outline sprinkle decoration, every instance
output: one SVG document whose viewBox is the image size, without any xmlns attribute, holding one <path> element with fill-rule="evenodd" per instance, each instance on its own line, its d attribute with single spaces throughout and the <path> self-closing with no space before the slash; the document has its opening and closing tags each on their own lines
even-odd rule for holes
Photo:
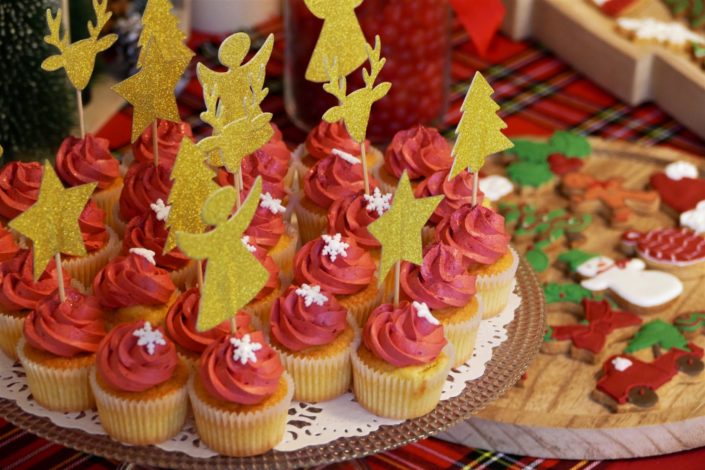
<svg viewBox="0 0 705 470">
<path fill-rule="evenodd" d="M 232 337 L 230 338 L 230 342 L 233 347 L 233 360 L 237 362 L 239 361 L 242 365 L 246 365 L 248 362 L 257 363 L 256 351 L 262 350 L 262 344 L 256 342 L 252 342 L 251 338 L 249 334 L 245 334 L 242 338 Z"/>
<path fill-rule="evenodd" d="M 364 200 L 368 203 L 366 206 L 366 210 L 369 212 L 376 212 L 378 216 L 383 215 L 386 211 L 390 209 L 391 205 L 390 200 L 391 202 L 392 194 L 390 193 L 382 193 L 379 188 L 375 188 L 375 189 L 372 195 L 367 194 L 363 195 Z"/>
<path fill-rule="evenodd" d="M 153 265 L 156 265 L 155 256 L 156 253 L 152 250 L 140 247 L 129 248 L 129 253 L 134 254 L 140 256 L 144 258 Z"/>
<path fill-rule="evenodd" d="M 361 163 L 361 160 L 353 155 L 347 152 L 337 149 L 332 149 L 332 154 L 341 158 L 348 163 L 352 165 L 356 165 Z"/>
<path fill-rule="evenodd" d="M 440 323 L 432 314 L 429 308 L 426 303 L 414 301 L 412 304 L 418 318 L 424 319 L 428 322 L 433 325 L 439 325 Z"/>
<path fill-rule="evenodd" d="M 159 197 L 155 203 L 150 203 L 150 207 L 155 214 L 156 219 L 159 221 L 165 221 L 168 219 L 171 208 L 171 205 L 166 205 L 162 199 Z"/>
<path fill-rule="evenodd" d="M 265 209 L 269 210 L 273 215 L 281 214 L 286 212 L 286 207 L 282 205 L 281 199 L 275 198 L 268 192 L 264 192 L 260 197 L 260 206 Z"/>
<path fill-rule="evenodd" d="M 318 285 L 311 285 L 304 283 L 300 287 L 295 290 L 295 294 L 304 299 L 304 306 L 309 307 L 313 304 L 320 306 L 322 306 L 329 300 L 327 296 L 321 293 L 321 287 Z"/>
<path fill-rule="evenodd" d="M 349 247 L 348 243 L 342 241 L 342 237 L 340 233 L 337 233 L 332 236 L 327 234 L 323 234 L 322 238 L 325 243 L 325 245 L 322 251 L 322 256 L 328 256 L 332 262 L 335 262 L 338 256 L 347 257 L 347 250 Z"/>
<path fill-rule="evenodd" d="M 137 344 L 139 346 L 145 347 L 149 355 L 154 355 L 156 350 L 156 346 L 166 346 L 166 341 L 163 334 L 160 330 L 153 330 L 150 322 L 145 320 L 143 327 L 133 331 L 133 335 L 139 338 Z"/>
<path fill-rule="evenodd" d="M 256 246 L 250 243 L 250 239 L 249 235 L 246 235 L 241 238 L 241 242 L 250 253 L 255 253 L 257 250 Z"/>
</svg>

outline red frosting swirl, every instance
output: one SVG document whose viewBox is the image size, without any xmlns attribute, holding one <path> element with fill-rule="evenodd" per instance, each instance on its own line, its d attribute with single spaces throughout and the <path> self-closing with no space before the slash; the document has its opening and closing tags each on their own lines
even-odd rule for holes
<svg viewBox="0 0 705 470">
<path fill-rule="evenodd" d="M 330 155 L 315 164 L 304 177 L 304 191 L 306 196 L 319 207 L 327 209 L 336 201 L 364 190 L 363 172 L 361 163 L 352 164 L 341 157 L 334 155 Z M 370 176 L 370 184 L 371 190 L 376 186 L 376 182 Z"/>
<path fill-rule="evenodd" d="M 115 309 L 138 305 L 154 305 L 165 304 L 169 299 L 175 290 L 175 286 L 166 271 L 153 265 L 143 256 L 132 253 L 113 259 L 98 273 L 93 283 L 93 292 L 104 309 Z"/>
<path fill-rule="evenodd" d="M 265 208 L 260 204 L 257 209 L 245 233 L 255 245 L 262 247 L 268 250 L 274 247 L 278 242 L 286 229 L 283 217 L 283 213 L 272 213 L 269 209 Z M 242 199 L 246 197 L 243 192 Z"/>
<path fill-rule="evenodd" d="M 269 142 L 253 153 L 247 156 L 243 159 L 241 168 L 244 174 L 248 174 L 256 177 L 258 175 L 262 176 L 263 180 L 279 183 L 283 181 L 288 171 L 291 157 L 291 153 L 285 143 L 281 140 L 275 140 L 274 136 Z"/>
<path fill-rule="evenodd" d="M 200 290 L 196 287 L 188 290 L 181 294 L 169 310 L 165 322 L 166 331 L 170 338 L 179 346 L 191 352 L 200 354 L 212 343 L 228 335 L 230 331 L 230 320 L 226 320 L 217 326 L 202 333 L 196 329 L 200 296 Z M 236 330 L 238 334 L 244 334 L 252 331 L 250 315 L 240 310 L 235 317 Z"/>
<path fill-rule="evenodd" d="M 151 210 L 142 215 L 131 219 L 126 227 L 123 242 L 123 253 L 128 253 L 130 248 L 135 248 L 139 247 L 148 249 L 155 252 L 155 260 L 157 267 L 172 271 L 179 270 L 188 264 L 189 258 L 182 253 L 177 247 L 166 253 L 162 253 L 168 236 L 168 231 L 165 225 L 164 221 L 158 221 L 154 212 Z"/>
<path fill-rule="evenodd" d="M 405 169 L 411 180 L 427 177 L 440 170 L 449 170 L 452 165 L 451 147 L 443 136 L 435 129 L 418 125 L 409 129 L 400 131 L 394 136 L 385 153 L 384 160 L 385 170 L 398 179 Z"/>
<path fill-rule="evenodd" d="M 307 307 L 305 303 L 305 299 L 296 292 L 300 286 L 291 285 L 282 297 L 278 298 L 273 305 L 270 318 L 271 333 L 277 341 L 291 351 L 300 351 L 310 347 L 329 344 L 343 332 L 348 325 L 347 320 L 347 311 L 342 307 L 331 293 L 321 290 L 321 293 L 328 299 L 321 305 L 313 302 Z"/>
<path fill-rule="evenodd" d="M 353 239 L 342 237 L 341 241 L 349 244 L 345 256 L 338 254 L 334 262 L 329 255 L 322 255 L 326 242 L 320 237 L 305 244 L 297 253 L 294 262 L 295 280 L 299 285 L 304 283 L 318 285 L 323 289 L 336 295 L 350 295 L 362 291 L 373 281 L 376 268 L 374 260 L 368 252 L 359 246 Z"/>
<path fill-rule="evenodd" d="M 456 249 L 440 243 L 434 243 L 426 248 L 421 266 L 417 266 L 411 263 L 405 262 L 401 266 L 400 286 L 405 299 L 426 303 L 430 309 L 442 309 L 452 307 L 461 307 L 467 304 L 475 293 L 475 277 L 467 272 L 467 266 L 461 253 Z"/>
<path fill-rule="evenodd" d="M 174 343 L 165 336 L 161 327 L 151 327 L 153 331 L 161 333 L 163 339 L 166 344 L 155 343 L 153 353 L 150 355 L 147 345 L 138 345 L 139 337 L 134 333 L 146 327 L 147 322 L 141 321 L 124 324 L 114 327 L 100 343 L 96 357 L 96 371 L 111 389 L 128 392 L 142 392 L 167 381 L 171 378 L 178 364 L 178 359 Z"/>
<path fill-rule="evenodd" d="M 353 140 L 349 135 L 346 128 L 342 122 L 329 123 L 322 120 L 316 127 L 311 130 L 306 139 L 305 143 L 305 147 L 308 154 L 317 160 L 321 160 L 331 155 L 333 149 L 337 149 L 356 156 L 360 156 L 360 144 Z M 366 150 L 370 149 L 370 143 L 366 140 L 365 142 Z"/>
<path fill-rule="evenodd" d="M 31 206 L 37 201 L 43 172 L 43 167 L 37 162 L 11 162 L 0 169 L 0 215 L 6 219 L 11 220 L 23 212 Z"/>
<path fill-rule="evenodd" d="M 151 210 L 149 205 L 159 199 L 167 201 L 172 185 L 169 168 L 161 163 L 155 167 L 153 163 L 143 162 L 132 164 L 124 178 L 124 184 L 119 202 L 120 216 L 123 221 L 129 221 L 134 217 L 139 216 Z"/>
<path fill-rule="evenodd" d="M 270 255 L 269 257 L 267 250 L 254 244 L 256 250 L 253 254 L 267 270 L 269 273 L 269 277 L 265 285 L 254 298 L 253 301 L 258 301 L 263 299 L 270 295 L 275 289 L 279 288 L 280 284 L 279 273 L 279 268 Z M 248 243 L 252 244 L 252 240 Z"/>
<path fill-rule="evenodd" d="M 377 211 L 368 211 L 366 207 L 368 203 L 365 199 L 364 191 L 335 201 L 330 208 L 328 214 L 328 232 L 332 234 L 339 233 L 346 237 L 353 239 L 360 246 L 368 250 L 373 249 L 379 249 L 380 245 L 376 238 L 369 233 L 368 226 L 379 217 Z"/>
<path fill-rule="evenodd" d="M 0 308 L 7 312 L 18 312 L 24 310 L 35 309 L 36 303 L 54 294 L 58 288 L 58 282 L 56 265 L 53 258 L 36 283 L 33 278 L 33 255 L 31 250 L 21 249 L 15 257 L 0 264 Z M 64 283 L 67 287 L 71 279 L 69 274 L 62 269 Z"/>
<path fill-rule="evenodd" d="M 228 402 L 246 405 L 256 405 L 275 393 L 279 385 L 280 378 L 284 371 L 278 355 L 264 340 L 262 332 L 256 331 L 238 339 L 260 344 L 261 348 L 254 352 L 257 361 L 248 360 L 245 364 L 234 358 L 235 346 L 231 343 L 232 336 L 227 336 L 209 345 L 201 357 L 198 374 L 203 385 L 210 395 L 218 399 Z"/>
<path fill-rule="evenodd" d="M 421 181 L 415 190 L 415 194 L 416 198 L 443 195 L 444 197 L 428 221 L 434 225 L 438 223 L 443 219 L 449 216 L 459 208 L 472 203 L 473 174 L 463 171 L 451 180 L 448 180 L 449 170 L 443 170 L 435 173 Z M 477 200 L 477 204 L 481 204 L 484 198 L 484 193 L 478 189 Z"/>
<path fill-rule="evenodd" d="M 171 168 L 179 151 L 182 139 L 186 136 L 193 141 L 193 135 L 191 127 L 187 122 L 173 122 L 165 120 L 159 120 L 157 127 L 157 142 L 159 154 L 159 163 Z M 152 127 L 151 124 L 132 145 L 133 154 L 136 162 L 153 164 L 154 160 L 153 145 L 154 145 Z"/>
<path fill-rule="evenodd" d="M 66 291 L 66 300 L 62 303 L 57 293 L 37 303 L 35 310 L 28 315 L 24 324 L 24 335 L 28 344 L 33 347 L 63 357 L 73 357 L 80 354 L 97 352 L 99 343 L 106 334 L 104 326 L 103 314 L 95 297 L 85 295 L 69 287 Z"/>
<path fill-rule="evenodd" d="M 3 225 L 0 222 L 0 263 L 13 258 L 17 254 L 20 249 L 15 240 L 11 232 L 5 229 Z"/>
<path fill-rule="evenodd" d="M 105 224 L 105 212 L 90 199 L 79 218 L 79 227 L 81 231 L 84 244 L 88 253 L 92 253 L 101 249 L 108 243 L 109 237 Z"/>
<path fill-rule="evenodd" d="M 504 217 L 491 210 L 480 205 L 473 206 L 475 207 L 465 206 L 457 210 L 449 217 L 441 221 L 436 229 L 436 236 L 438 240 L 460 250 L 467 262 L 485 264 L 491 264 L 495 262 L 507 252 L 510 237 L 505 230 Z"/>
<path fill-rule="evenodd" d="M 435 360 L 447 343 L 442 324 L 435 325 L 417 315 L 416 310 L 409 302 L 403 301 L 396 308 L 391 304 L 383 304 L 377 307 L 370 315 L 365 325 L 363 339 L 365 346 L 377 357 L 394 366 L 399 367 L 427 364 Z"/>
<path fill-rule="evenodd" d="M 88 183 L 96 182 L 98 190 L 110 187 L 120 175 L 119 162 L 112 155 L 109 148 L 109 140 L 97 137 L 87 133 L 83 139 L 72 136 L 67 137 L 62 143 L 56 155 L 56 171 L 61 180 L 67 185 L 72 187 Z"/>
</svg>

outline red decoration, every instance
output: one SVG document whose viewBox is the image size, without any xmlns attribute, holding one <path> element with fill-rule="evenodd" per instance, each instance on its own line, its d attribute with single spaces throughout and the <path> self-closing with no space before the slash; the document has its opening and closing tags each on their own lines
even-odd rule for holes
<svg viewBox="0 0 705 470">
<path fill-rule="evenodd" d="M 652 188 L 656 190 L 665 204 L 677 212 L 681 213 L 695 208 L 698 202 L 705 199 L 705 179 L 697 178 L 683 178 L 679 180 L 672 180 L 663 172 L 652 174 L 650 181 Z"/>
<path fill-rule="evenodd" d="M 557 154 L 552 154 L 548 157 L 548 161 L 551 171 L 558 176 L 562 176 L 568 173 L 579 171 L 584 164 L 583 159 L 572 157 L 568 157 L 562 154 L 556 153 Z"/>
<path fill-rule="evenodd" d="M 501 0 L 451 0 L 451 3 L 461 23 L 466 30 L 479 55 L 483 57 L 485 56 L 492 40 L 499 29 L 502 23 L 506 13 L 506 9 Z"/>
</svg>

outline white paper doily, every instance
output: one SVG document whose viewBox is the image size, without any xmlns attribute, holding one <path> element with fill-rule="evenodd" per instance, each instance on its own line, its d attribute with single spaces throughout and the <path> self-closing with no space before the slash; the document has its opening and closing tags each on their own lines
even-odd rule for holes
<svg viewBox="0 0 705 470">
<path fill-rule="evenodd" d="M 293 451 L 307 446 L 325 444 L 342 437 L 363 436 L 377 430 L 380 426 L 397 424 L 403 421 L 377 417 L 364 409 L 355 401 L 351 392 L 334 400 L 315 404 L 294 401 L 290 409 L 284 440 L 275 448 L 280 451 Z M 79 429 L 90 434 L 105 434 L 96 412 L 92 410 L 76 413 L 65 413 L 48 411 L 34 401 L 31 396 L 22 367 L 0 352 L 0 397 L 12 400 L 25 412 L 50 419 L 53 423 L 61 427 Z M 451 371 L 442 392 L 441 399 L 445 400 L 458 396 L 470 382 L 482 376 L 495 348 L 507 339 L 506 325 L 514 319 L 515 310 L 520 306 L 521 298 L 512 292 L 508 305 L 500 315 L 481 322 L 473 356 L 469 362 Z M 176 437 L 156 446 L 166 451 L 179 451 L 196 458 L 207 458 L 217 454 L 202 444 L 195 431 L 193 421 L 189 420 L 182 431 Z"/>
</svg>

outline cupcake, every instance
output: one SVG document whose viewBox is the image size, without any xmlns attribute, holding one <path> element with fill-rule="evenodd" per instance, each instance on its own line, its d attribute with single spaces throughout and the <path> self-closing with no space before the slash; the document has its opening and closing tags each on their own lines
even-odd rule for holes
<svg viewBox="0 0 705 470">
<path fill-rule="evenodd" d="M 297 253 L 294 262 L 294 283 L 301 285 L 305 284 L 316 285 L 335 296 L 344 309 L 351 313 L 359 327 L 364 324 L 369 313 L 380 301 L 383 292 L 378 288 L 377 279 L 375 275 L 376 265 L 371 255 L 349 238 L 345 238 L 338 234 L 322 236 L 305 244 Z"/>
<path fill-rule="evenodd" d="M 430 312 L 424 303 L 402 301 L 396 308 L 390 304 L 382 304 L 371 313 L 363 332 L 362 344 L 351 356 L 353 372 L 353 388 L 356 399 L 365 408 L 376 415 L 396 419 L 409 419 L 425 415 L 434 409 L 439 402 L 442 389 L 455 356 L 444 337 L 444 327 Z"/>
<path fill-rule="evenodd" d="M 174 344 L 165 336 L 162 328 L 154 327 L 147 321 L 138 321 L 117 326 L 101 341 L 96 354 L 96 363 L 89 376 L 91 388 L 94 394 L 100 421 L 108 435 L 121 442 L 138 445 L 147 445 L 160 443 L 176 435 L 183 426 L 188 408 L 187 383 L 190 371 L 178 358 Z"/>
<path fill-rule="evenodd" d="M 8 260 L 13 258 L 19 251 L 20 247 L 14 237 L 13 233 L 6 229 L 2 223 L 0 223 L 0 263 Z"/>
<path fill-rule="evenodd" d="M 115 226 L 113 227 L 119 235 L 123 234 L 127 223 L 135 217 L 143 215 L 151 210 L 151 204 L 160 199 L 166 202 L 173 183 L 170 178 L 170 168 L 160 163 L 157 167 L 152 163 L 142 162 L 131 165 L 124 178 L 124 186 L 119 199 L 118 213 L 114 220 Z"/>
<path fill-rule="evenodd" d="M 110 261 L 96 276 L 93 283 L 93 292 L 106 314 L 106 322 L 109 328 L 118 324 L 140 320 L 148 321 L 154 325 L 161 325 L 170 306 L 175 300 L 178 295 L 175 287 L 167 272 L 155 266 L 155 252 L 141 248 L 132 248 L 127 255 L 118 257 Z"/>
<path fill-rule="evenodd" d="M 293 176 L 293 166 L 291 163 L 291 152 L 281 137 L 281 133 L 275 125 L 271 124 L 276 131 L 270 141 L 251 154 L 246 156 L 242 161 L 242 172 L 256 176 L 262 176 L 263 180 L 283 183 L 285 187 L 291 187 Z"/>
<path fill-rule="evenodd" d="M 490 209 L 478 205 L 473 207 L 467 206 L 462 207 L 440 222 L 436 231 L 437 240 L 458 249 L 470 267 L 470 273 L 477 276 L 476 289 L 483 301 L 483 319 L 500 314 L 508 302 L 519 261 L 517 254 L 508 245 L 510 237 L 506 232 L 504 218 Z"/>
<path fill-rule="evenodd" d="M 333 154 L 317 162 L 304 177 L 303 188 L 296 208 L 296 212 L 301 237 L 303 242 L 309 242 L 326 231 L 328 211 L 335 201 L 364 191 L 364 184 L 362 168 L 359 159 L 339 154 Z M 370 189 L 373 190 L 376 185 L 375 181 L 370 178 Z"/>
<path fill-rule="evenodd" d="M 456 210 L 464 206 L 470 206 L 472 202 L 473 182 L 474 176 L 467 171 L 463 171 L 455 177 L 449 181 L 449 170 L 441 170 L 422 180 L 415 189 L 415 197 L 422 198 L 440 195 L 444 196 L 422 231 L 423 242 L 425 246 L 433 241 L 436 227 L 440 221 L 449 216 Z M 482 204 L 485 195 L 478 189 L 477 204 Z"/>
<path fill-rule="evenodd" d="M 340 233 L 344 237 L 353 239 L 357 245 L 371 253 L 378 261 L 381 247 L 379 242 L 368 230 L 368 226 L 390 208 L 392 193 L 383 193 L 376 187 L 371 195 L 366 195 L 363 191 L 335 201 L 328 212 L 328 234 Z"/>
<path fill-rule="evenodd" d="M 262 194 L 269 193 L 272 197 L 280 199 L 285 206 L 290 198 L 289 192 L 282 181 L 275 181 L 262 179 Z M 220 187 L 229 186 L 235 186 L 235 182 L 234 175 L 226 170 L 225 168 L 219 168 L 216 177 L 216 182 Z M 250 173 L 242 173 L 243 185 L 242 194 L 248 194 L 257 176 Z"/>
<path fill-rule="evenodd" d="M 385 192 L 394 192 L 402 173 L 406 170 L 412 185 L 440 170 L 450 170 L 453 160 L 451 153 L 451 147 L 444 137 L 434 128 L 428 128 L 420 125 L 397 132 L 385 152 L 383 165 L 376 170 L 374 174 L 379 183 L 381 189 Z"/>
<path fill-rule="evenodd" d="M 263 335 L 260 331 L 240 336 L 227 336 L 209 346 L 203 354 L 197 372 L 189 382 L 189 393 L 198 433 L 203 443 L 220 454 L 231 456 L 249 456 L 263 453 L 271 449 L 283 438 L 289 408 L 294 391 L 294 384 L 282 365 L 277 353 L 265 343 Z"/>
<path fill-rule="evenodd" d="M 157 140 L 159 164 L 171 169 L 173 165 L 180 148 L 181 142 L 185 137 L 194 140 L 191 126 L 185 122 L 175 122 L 159 119 L 157 122 Z M 148 163 L 154 165 L 154 151 L 153 126 L 149 125 L 136 141 L 132 144 L 132 148 L 134 160 L 133 163 Z"/>
<path fill-rule="evenodd" d="M 22 213 L 37 201 L 43 173 L 43 169 L 41 164 L 36 162 L 11 162 L 0 168 L 0 216 L 5 223 L 13 219 Z"/>
<path fill-rule="evenodd" d="M 140 216 L 131 219 L 125 229 L 122 245 L 122 253 L 127 254 L 131 248 L 143 248 L 155 252 L 154 260 L 157 267 L 166 271 L 176 286 L 183 290 L 194 283 L 196 274 L 196 263 L 186 256 L 177 247 L 164 254 L 164 247 L 169 233 L 164 220 L 168 214 L 168 207 L 164 206 L 164 201 L 158 200 L 151 205 L 151 209 Z"/>
<path fill-rule="evenodd" d="M 112 219 L 123 185 L 123 180 L 120 174 L 120 164 L 112 155 L 109 148 L 110 142 L 106 139 L 96 137 L 87 133 L 83 139 L 72 136 L 67 137 L 62 143 L 56 155 L 55 165 L 57 174 L 64 184 L 69 187 L 95 182 L 97 186 L 91 199 L 107 214 L 107 224 L 113 224 Z"/>
<path fill-rule="evenodd" d="M 303 284 L 299 286 L 293 285 L 273 304 L 269 324 L 271 345 L 278 353 L 285 368 L 292 377 L 295 385 L 294 399 L 309 402 L 326 401 L 340 396 L 349 389 L 351 380 L 350 354 L 359 345 L 359 330 L 354 320 L 340 304 L 333 295 L 314 285 Z"/>
<path fill-rule="evenodd" d="M 58 274 L 55 261 L 51 260 L 44 271 L 35 283 L 33 276 L 33 256 L 31 250 L 22 249 L 11 259 L 0 264 L 0 348 L 9 358 L 16 359 L 16 350 L 17 344 L 22 334 L 23 324 L 27 315 L 35 308 L 37 303 L 56 293 L 58 288 Z M 65 287 L 69 285 L 70 275 L 62 269 Z"/>
<path fill-rule="evenodd" d="M 451 343 L 455 352 L 454 367 L 467 362 L 472 355 L 482 316 L 479 303 L 475 293 L 475 276 L 468 273 L 463 257 L 457 249 L 438 243 L 434 243 L 425 249 L 421 267 L 407 262 L 402 263 L 400 273 L 400 289 L 402 298 L 411 302 L 416 301 L 426 304 L 435 318 L 443 325 L 446 339 Z"/>
<path fill-rule="evenodd" d="M 279 269 L 275 262 L 265 249 L 251 243 L 249 236 L 245 235 L 242 239 L 242 242 L 247 248 L 260 262 L 265 267 L 269 273 L 268 279 L 264 286 L 250 303 L 249 303 L 242 309 L 259 320 L 263 324 L 267 324 L 269 313 L 275 300 L 281 293 L 281 281 L 279 277 Z"/>
<path fill-rule="evenodd" d="M 20 340 L 17 349 L 17 354 L 26 374 L 29 387 L 34 399 L 48 410 L 67 412 L 91 409 L 95 404 L 89 381 L 89 373 L 95 362 L 95 354 L 101 341 L 105 335 L 103 315 L 97 300 L 91 296 L 87 296 L 73 289 L 67 289 L 65 301 L 61 302 L 58 292 L 37 303 L 35 309 L 27 317 L 24 323 L 24 338 Z"/>
<path fill-rule="evenodd" d="M 199 288 L 191 288 L 180 295 L 169 309 L 165 321 L 165 328 L 167 335 L 176 345 L 177 354 L 191 370 L 196 370 L 201 354 L 210 344 L 223 338 L 231 332 L 231 321 L 227 320 L 212 329 L 201 332 L 196 329 L 199 309 L 200 293 Z M 235 316 L 235 325 L 237 335 L 253 332 L 252 318 L 246 312 L 240 311 Z"/>
</svg>

